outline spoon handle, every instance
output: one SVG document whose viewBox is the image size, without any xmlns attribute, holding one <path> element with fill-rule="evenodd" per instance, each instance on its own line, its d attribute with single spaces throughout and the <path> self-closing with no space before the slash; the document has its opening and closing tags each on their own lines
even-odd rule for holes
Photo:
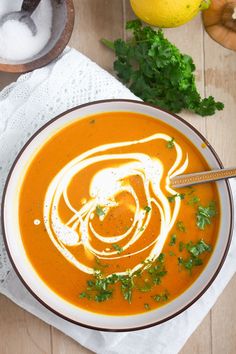
<svg viewBox="0 0 236 354">
<path fill-rule="evenodd" d="M 176 176 L 170 179 L 171 188 L 172 187 L 178 188 L 198 184 L 205 183 L 219 180 L 229 178 L 236 177 L 236 168 L 225 168 L 227 169 L 222 169 L 209 171 L 190 174 L 188 174 Z"/>
<path fill-rule="evenodd" d="M 21 11 L 27 12 L 30 15 L 35 11 L 41 0 L 24 0 L 22 4 Z"/>
</svg>

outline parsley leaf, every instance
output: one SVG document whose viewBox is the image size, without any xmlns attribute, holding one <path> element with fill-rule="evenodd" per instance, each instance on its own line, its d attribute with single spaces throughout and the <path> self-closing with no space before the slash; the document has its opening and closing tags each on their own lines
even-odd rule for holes
<svg viewBox="0 0 236 354">
<path fill-rule="evenodd" d="M 130 303 L 131 303 L 132 297 L 132 291 L 134 287 L 134 281 L 132 276 L 128 275 L 121 275 L 123 276 L 119 276 L 119 280 L 121 283 L 121 291 L 125 300 L 126 300 Z"/>
<path fill-rule="evenodd" d="M 194 196 L 188 201 L 188 205 L 192 205 L 196 204 L 200 202 L 200 198 L 198 196 Z"/>
<path fill-rule="evenodd" d="M 186 232 L 186 228 L 183 222 L 182 221 L 178 221 L 176 225 L 177 229 L 182 232 Z"/>
<path fill-rule="evenodd" d="M 102 207 L 98 205 L 96 207 L 95 213 L 96 211 L 97 216 L 104 216 L 105 214 L 105 213 Z"/>
<path fill-rule="evenodd" d="M 164 265 L 164 261 L 165 257 L 163 253 L 161 253 L 157 259 L 148 269 L 148 273 L 151 279 L 152 283 L 152 284 L 157 285 L 161 283 L 162 277 L 166 275 L 167 273 L 167 272 Z"/>
<path fill-rule="evenodd" d="M 152 296 L 153 299 L 157 302 L 164 302 L 168 300 L 169 299 L 169 295 L 168 291 L 167 291 L 163 292 L 163 293 Z"/>
<path fill-rule="evenodd" d="M 117 252 L 119 254 L 123 252 L 123 248 L 121 247 L 117 244 L 112 244 L 112 246 Z"/>
<path fill-rule="evenodd" d="M 176 244 L 176 240 L 177 238 L 176 234 L 172 234 L 174 235 L 171 235 L 171 239 L 169 245 L 172 246 Z"/>
<path fill-rule="evenodd" d="M 215 202 L 210 202 L 208 206 L 207 207 L 199 206 L 197 211 L 196 218 L 196 222 L 199 229 L 204 230 L 206 226 L 211 224 L 211 218 L 215 216 L 216 216 L 216 209 Z"/>
<path fill-rule="evenodd" d="M 172 138 L 170 138 L 172 139 L 168 141 L 166 145 L 167 148 L 169 149 L 173 149 L 174 147 L 174 140 L 176 139 Z"/>
<path fill-rule="evenodd" d="M 167 198 L 169 202 L 173 202 L 175 199 L 175 198 L 179 197 L 182 201 L 185 197 L 185 194 L 183 193 L 179 194 L 177 194 L 167 197 Z"/>
<path fill-rule="evenodd" d="M 182 252 L 184 250 L 185 246 L 183 242 L 181 240 L 179 243 L 179 251 Z"/>
<path fill-rule="evenodd" d="M 145 302 L 144 307 L 148 312 L 151 308 L 150 305 L 147 303 L 146 304 Z"/>
<path fill-rule="evenodd" d="M 151 211 L 151 207 L 147 206 L 145 206 L 144 209 L 146 212 L 147 213 L 149 213 Z"/>
<path fill-rule="evenodd" d="M 175 253 L 173 251 L 169 251 L 169 255 L 171 256 L 175 256 Z"/>
<path fill-rule="evenodd" d="M 94 275 L 94 279 L 91 279 L 87 281 L 87 291 L 85 291 L 80 294 L 80 298 L 86 298 L 90 300 L 94 300 L 98 302 L 103 302 L 111 298 L 113 293 L 113 288 L 110 286 L 113 285 L 118 281 L 119 277 L 115 274 L 114 274 L 109 277 L 103 277 L 100 271 L 96 271 Z"/>
<path fill-rule="evenodd" d="M 202 116 L 212 115 L 218 110 L 222 110 L 225 106 L 220 102 L 216 102 L 212 96 L 202 99 L 196 87 L 196 82 L 194 74 L 195 70 L 195 66 L 191 57 L 181 53 L 178 48 L 165 38 L 163 31 L 160 29 L 157 31 L 148 26 L 143 26 L 140 20 L 127 21 L 126 29 L 132 31 L 133 37 L 126 41 L 119 39 L 113 42 L 102 39 L 102 43 L 111 49 L 115 51 L 116 57 L 114 64 L 114 68 L 121 81 L 128 86 L 131 91 L 145 101 L 175 113 L 179 112 L 183 109 L 187 109 L 196 113 Z"/>
<path fill-rule="evenodd" d="M 211 246 L 205 243 L 204 240 L 200 240 L 195 244 L 192 242 L 187 243 L 189 244 L 184 244 L 182 243 L 183 246 L 182 251 L 184 247 L 188 252 L 189 256 L 185 259 L 181 258 L 183 257 L 178 257 L 178 264 L 183 267 L 191 273 L 193 268 L 196 266 L 199 266 L 203 264 L 203 261 L 199 256 L 206 252 L 210 252 L 211 250 Z"/>
<path fill-rule="evenodd" d="M 197 257 L 201 254 L 207 251 L 211 251 L 211 246 L 205 243 L 204 240 L 200 240 L 197 244 L 193 245 L 191 244 L 187 245 L 187 249 L 193 256 Z"/>
</svg>

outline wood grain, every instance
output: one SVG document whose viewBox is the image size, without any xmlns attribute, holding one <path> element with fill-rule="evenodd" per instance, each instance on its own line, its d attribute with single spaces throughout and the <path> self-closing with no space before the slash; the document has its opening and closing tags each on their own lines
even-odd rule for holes
<svg viewBox="0 0 236 354">
<path fill-rule="evenodd" d="M 177 29 L 166 30 L 166 34 L 182 51 L 192 56 L 196 65 L 197 83 L 201 94 L 212 95 L 225 103 L 225 110 L 210 118 L 202 118 L 185 112 L 181 115 L 203 133 L 211 142 L 227 167 L 236 165 L 236 145 L 235 141 L 236 121 L 236 53 L 228 51 L 215 43 L 204 33 L 200 15 L 191 22 Z M 102 37 L 113 39 L 126 36 L 124 29 L 125 21 L 134 17 L 128 0 L 74 0 L 76 16 L 75 28 L 69 45 L 78 49 L 95 61 L 108 71 L 112 72 L 113 53 L 103 47 L 99 41 Z M 1 335 L 0 348 L 0 354 L 36 354 L 40 353 L 53 354 L 87 354 L 92 353 L 60 332 L 50 327 L 18 307 L 4 297 L 0 295 L 0 331 Z M 180 354 L 232 354 L 236 353 L 236 308 L 235 304 L 236 284 L 236 277 L 234 277 L 217 302 L 210 313 L 187 342 Z M 0 89 L 17 77 L 0 73 Z"/>
<path fill-rule="evenodd" d="M 57 330 L 52 328 L 52 354 L 89 354 L 93 353 L 89 350 L 83 347 L 69 337 L 65 335 L 61 332 Z"/>
<path fill-rule="evenodd" d="M 47 354 L 51 353 L 51 341 L 50 326 L 42 322 L 42 321 L 23 310 L 14 304 L 4 296 L 0 296 L 0 331 L 1 335 L 0 346 L 0 353 L 3 354 Z"/>
<path fill-rule="evenodd" d="M 212 311 L 212 354 L 218 354 L 223 353 L 228 354 L 232 354 L 236 353 L 236 308 L 235 304 L 236 286 L 236 276 L 234 276 L 230 283 L 226 288 L 216 304 L 213 308 Z"/>
<path fill-rule="evenodd" d="M 123 12 L 122 1 L 118 0 L 101 0 L 97 1 L 89 0 L 81 0 L 75 2 L 76 19 L 74 31 L 71 40 L 69 44 L 73 47 L 79 50 L 105 69 L 111 73 L 113 65 L 112 65 L 114 56 L 112 51 L 106 49 L 100 41 L 103 38 L 115 39 L 123 36 Z"/>
</svg>

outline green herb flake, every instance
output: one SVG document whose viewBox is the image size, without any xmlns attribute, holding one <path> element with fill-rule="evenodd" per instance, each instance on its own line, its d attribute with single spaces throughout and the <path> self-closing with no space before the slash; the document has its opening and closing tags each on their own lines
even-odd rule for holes
<svg viewBox="0 0 236 354">
<path fill-rule="evenodd" d="M 117 244 L 112 244 L 112 246 L 117 252 L 117 254 L 119 254 L 123 252 L 124 251 L 122 247 L 121 247 Z"/>
<path fill-rule="evenodd" d="M 188 270 L 190 274 L 192 273 L 192 269 L 196 266 L 200 266 L 204 263 L 203 262 L 200 258 L 196 258 L 190 257 L 186 259 L 184 259 L 181 257 L 179 257 L 178 260 L 179 265 L 183 266 L 186 270 Z"/>
<path fill-rule="evenodd" d="M 203 264 L 203 260 L 199 256 L 206 252 L 210 252 L 211 250 L 211 246 L 207 244 L 204 240 L 200 240 L 195 245 L 192 241 L 184 245 L 184 247 L 188 252 L 189 256 L 187 258 L 183 259 L 182 257 L 178 257 L 178 264 L 182 267 L 187 270 L 191 273 L 193 268 L 197 266 L 201 266 Z"/>
<path fill-rule="evenodd" d="M 101 271 L 95 270 L 94 274 L 94 278 L 87 281 L 87 287 L 86 291 L 85 291 L 80 294 L 80 298 L 86 298 L 89 300 L 93 300 L 99 302 L 103 302 L 111 298 L 113 294 L 114 289 L 113 286 L 119 279 L 119 277 L 115 274 L 112 275 L 108 277 L 103 277 Z"/>
<path fill-rule="evenodd" d="M 200 230 L 204 230 L 206 226 L 211 224 L 211 218 L 216 216 L 216 207 L 215 202 L 210 202 L 208 206 L 207 207 L 199 206 L 196 214 L 196 223 L 198 227 Z"/>
<path fill-rule="evenodd" d="M 170 139 L 172 140 L 167 141 L 166 147 L 169 149 L 173 149 L 174 147 L 174 140 L 176 139 L 172 138 Z"/>
<path fill-rule="evenodd" d="M 191 245 L 187 246 L 187 250 L 194 256 L 197 257 L 201 254 L 205 252 L 210 252 L 211 250 L 211 246 L 205 243 L 204 240 L 200 240 L 199 242 L 194 245 Z"/>
<path fill-rule="evenodd" d="M 179 194 L 176 194 L 172 196 L 167 197 L 168 201 L 170 202 L 174 202 L 175 198 L 179 197 L 182 201 L 185 197 L 185 194 L 183 193 Z"/>
<path fill-rule="evenodd" d="M 169 244 L 170 246 L 174 246 L 176 243 L 177 238 L 176 234 L 172 234 L 174 235 L 171 235 L 170 243 Z"/>
<path fill-rule="evenodd" d="M 149 213 L 151 211 L 151 207 L 147 206 L 145 206 L 144 209 L 146 212 L 147 213 Z"/>
<path fill-rule="evenodd" d="M 149 304 L 147 302 L 146 304 L 145 302 L 144 307 L 147 311 L 151 310 L 151 308 Z"/>
<path fill-rule="evenodd" d="M 173 251 L 169 251 L 169 255 L 171 256 L 175 256 L 176 255 Z"/>
<path fill-rule="evenodd" d="M 143 286 L 139 286 L 137 287 L 139 291 L 144 292 L 144 293 L 148 292 L 152 289 L 152 285 L 151 282 L 147 281 L 144 281 L 144 285 Z"/>
<path fill-rule="evenodd" d="M 157 260 L 158 262 L 163 263 L 164 263 L 165 258 L 165 254 L 163 253 L 162 253 L 158 256 Z"/>
<path fill-rule="evenodd" d="M 200 198 L 198 196 L 194 196 L 188 201 L 188 205 L 192 205 L 196 204 L 200 202 Z"/>
<path fill-rule="evenodd" d="M 186 188 L 190 191 L 188 191 L 187 195 L 192 195 L 195 191 L 194 187 L 193 186 L 189 186 Z"/>
<path fill-rule="evenodd" d="M 153 300 L 157 302 L 164 302 L 168 301 L 169 297 L 169 295 L 168 291 L 167 291 L 163 292 L 163 293 L 152 296 Z"/>
<path fill-rule="evenodd" d="M 132 276 L 130 275 L 121 275 L 123 276 L 119 276 L 119 280 L 121 283 L 121 291 L 125 300 L 126 300 L 130 303 L 131 303 L 132 297 L 132 293 L 134 286 L 134 281 Z"/>
<path fill-rule="evenodd" d="M 186 232 L 186 228 L 183 222 L 182 221 L 178 221 L 176 225 L 177 229 L 181 232 Z"/>
<path fill-rule="evenodd" d="M 164 277 L 167 273 L 167 272 L 164 265 L 163 264 L 164 260 L 158 260 L 157 258 L 157 262 L 154 262 L 148 269 L 148 273 L 151 279 L 153 285 L 158 285 L 161 283 L 162 277 Z"/>
<path fill-rule="evenodd" d="M 185 248 L 185 244 L 181 241 L 179 243 L 179 250 L 181 253 L 184 249 Z"/>
<path fill-rule="evenodd" d="M 82 298 L 87 298 L 89 301 L 91 299 L 90 295 L 88 293 L 84 292 L 80 293 L 79 297 Z"/>
<path fill-rule="evenodd" d="M 196 69 L 195 65 L 191 57 L 180 52 L 180 50 L 165 37 L 162 29 L 156 30 L 148 26 L 144 26 L 140 20 L 127 21 L 126 29 L 132 31 L 133 36 L 126 41 L 119 39 L 113 42 L 105 39 L 101 40 L 103 44 L 115 51 L 116 59 L 114 63 L 114 68 L 120 80 L 136 95 L 145 101 L 175 113 L 179 112 L 183 109 L 187 109 L 202 116 L 213 115 L 218 110 L 222 110 L 224 107 L 223 103 L 216 101 L 211 95 L 207 98 L 201 98 L 196 86 L 196 79 L 194 73 Z"/>
<path fill-rule="evenodd" d="M 100 216 L 104 216 L 105 214 L 105 213 L 102 207 L 98 205 L 96 207 L 95 213 L 96 211 L 96 215 L 100 217 Z"/>
<path fill-rule="evenodd" d="M 105 264 L 101 263 L 100 259 L 97 257 L 95 257 L 95 261 L 97 266 L 100 268 L 105 268 L 109 267 L 109 264 Z"/>
</svg>

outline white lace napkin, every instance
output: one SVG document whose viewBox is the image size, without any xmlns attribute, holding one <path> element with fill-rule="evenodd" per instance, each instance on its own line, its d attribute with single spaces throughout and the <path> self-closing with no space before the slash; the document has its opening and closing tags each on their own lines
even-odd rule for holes
<svg viewBox="0 0 236 354">
<path fill-rule="evenodd" d="M 0 94 L 0 199 L 7 174 L 14 159 L 22 146 L 35 131 L 54 116 L 72 107 L 86 102 L 109 98 L 132 98 L 136 97 L 113 77 L 80 53 L 72 49 L 66 49 L 62 56 L 55 62 L 41 69 L 20 77 L 17 82 L 4 89 Z M 0 235 L 0 291 L 19 305 L 48 323 L 54 326 L 94 352 L 104 354 L 116 354 L 120 353 L 139 354 L 145 353 L 152 354 L 173 354 L 177 353 L 211 308 L 235 272 L 236 268 L 236 238 L 234 237 L 226 262 L 216 280 L 207 292 L 189 309 L 174 319 L 164 324 L 145 330 L 128 333 L 108 333 L 90 330 L 74 325 L 56 316 L 46 309 L 31 296 L 18 279 L 11 266 L 6 253 L 1 234 Z M 231 185 L 236 201 L 236 182 L 232 181 Z"/>
</svg>

